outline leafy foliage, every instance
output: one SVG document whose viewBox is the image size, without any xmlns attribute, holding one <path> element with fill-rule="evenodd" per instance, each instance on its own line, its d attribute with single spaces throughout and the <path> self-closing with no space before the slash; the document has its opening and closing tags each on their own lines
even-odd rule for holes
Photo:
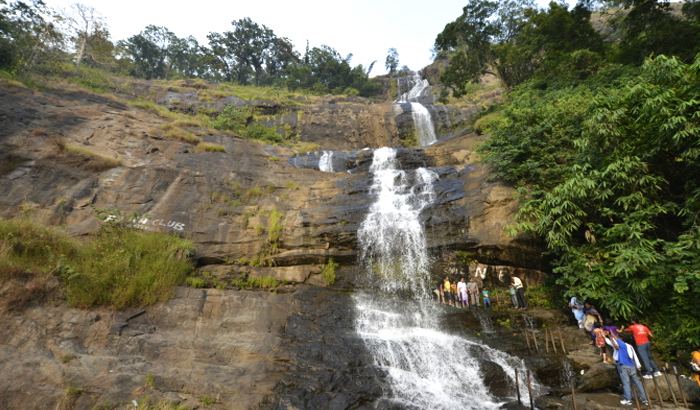
<svg viewBox="0 0 700 410">
<path fill-rule="evenodd" d="M 621 75 L 616 82 L 606 86 L 593 79 L 576 87 L 550 91 L 544 94 L 528 85 L 515 92 L 500 121 L 493 128 L 494 138 L 484 147 L 486 158 L 496 169 L 500 177 L 521 186 L 526 198 L 519 215 L 518 229 L 543 236 L 556 259 L 554 271 L 560 275 L 558 283 L 579 297 L 594 299 L 614 317 L 624 319 L 640 314 L 653 323 L 666 348 L 686 348 L 700 343 L 700 327 L 697 321 L 700 303 L 700 115 L 700 55 L 689 65 L 674 57 L 660 56 L 646 61 L 636 75 Z"/>
<path fill-rule="evenodd" d="M 373 62 L 367 70 L 361 65 L 350 65 L 351 54 L 343 57 L 335 50 L 327 46 L 308 48 L 302 57 L 294 48 L 290 40 L 276 35 L 273 30 L 248 18 L 244 18 L 232 21 L 230 31 L 208 33 L 208 44 L 201 44 L 192 36 L 181 38 L 164 26 L 148 25 L 140 32 L 114 44 L 111 40 L 107 25 L 93 8 L 75 4 L 71 14 L 59 15 L 40 0 L 29 2 L 18 0 L 0 0 L 0 70 L 25 73 L 38 70 L 46 73 L 65 72 L 59 64 L 73 62 L 76 66 L 87 65 L 147 79 L 200 78 L 213 81 L 235 82 L 241 85 L 287 86 L 291 89 L 304 88 L 319 93 L 339 93 L 368 96 L 381 94 L 381 84 L 368 78 Z"/>
<path fill-rule="evenodd" d="M 399 65 L 399 56 L 398 51 L 394 48 L 390 48 L 387 53 L 385 61 L 385 67 L 391 76 L 395 73 Z"/>
<path fill-rule="evenodd" d="M 243 106 L 227 105 L 224 109 L 214 120 L 212 124 L 214 128 L 219 129 L 232 131 L 242 137 L 247 138 L 261 140 L 270 143 L 280 143 L 284 141 L 284 137 L 273 128 L 262 125 L 254 121 L 254 109 L 250 106 Z"/>
<path fill-rule="evenodd" d="M 607 19 L 605 23 L 610 34 L 604 38 L 591 24 L 591 2 L 579 2 L 570 10 L 561 3 L 551 2 L 547 9 L 537 9 L 530 0 L 513 0 L 498 2 L 487 0 L 472 0 L 464 7 L 462 15 L 446 26 L 436 39 L 435 46 L 439 57 L 450 59 L 440 81 L 451 88 L 456 98 L 466 93 L 468 82 L 478 82 L 485 73 L 496 74 L 506 86 L 511 87 L 533 78 L 559 81 L 584 80 L 596 72 L 603 62 L 611 62 L 639 64 L 647 55 L 669 54 L 688 62 L 700 49 L 700 22 L 698 8 L 691 3 L 684 5 L 682 17 L 672 12 L 668 3 L 654 0 L 624 0 L 606 2 L 612 6 L 622 6 L 616 18 Z"/>
</svg>

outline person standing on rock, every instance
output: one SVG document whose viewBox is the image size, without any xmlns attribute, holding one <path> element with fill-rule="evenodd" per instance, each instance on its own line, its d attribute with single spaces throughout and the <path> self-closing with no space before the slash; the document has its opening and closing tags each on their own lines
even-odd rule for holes
<svg viewBox="0 0 700 410">
<path fill-rule="evenodd" d="M 515 288 L 511 283 L 511 285 L 509 288 L 509 293 L 511 297 L 511 300 L 513 307 L 517 309 L 519 306 L 517 297 L 517 293 Z"/>
<path fill-rule="evenodd" d="M 467 285 L 465 281 L 464 277 L 462 277 L 459 282 L 457 286 L 461 305 L 462 308 L 469 307 L 469 301 L 467 291 Z"/>
<path fill-rule="evenodd" d="M 478 286 L 474 278 L 471 278 L 469 282 L 466 284 L 469 297 L 469 301 L 471 306 L 477 307 L 480 305 L 479 300 L 479 291 Z"/>
<path fill-rule="evenodd" d="M 484 289 L 482 290 L 483 302 L 484 308 L 491 308 L 490 295 L 490 291 L 486 289 Z"/>
<path fill-rule="evenodd" d="M 593 331 L 595 324 L 597 323 L 602 325 L 603 321 L 602 315 L 596 309 L 591 302 L 585 300 L 584 305 L 584 317 L 583 326 L 584 330 L 588 333 L 591 338 L 591 344 L 594 344 L 595 338 Z"/>
<path fill-rule="evenodd" d="M 453 283 L 452 281 L 452 296 L 455 300 L 455 307 L 459 307 L 461 302 L 460 303 L 459 296 L 459 292 L 457 289 L 457 282 L 456 279 Z"/>
<path fill-rule="evenodd" d="M 643 377 L 649 379 L 653 377 L 658 377 L 662 375 L 651 354 L 651 350 L 650 337 L 653 337 L 651 330 L 646 326 L 638 322 L 638 319 L 632 319 L 632 324 L 624 330 L 632 334 L 640 357 L 644 365 L 644 370 Z"/>
<path fill-rule="evenodd" d="M 453 301 L 451 293 L 451 284 L 448 277 L 446 276 L 444 280 L 443 285 L 444 298 L 447 304 L 453 305 Z"/>
<path fill-rule="evenodd" d="M 444 297 L 443 286 L 443 282 L 442 280 L 438 280 L 435 291 L 437 297 L 437 301 L 442 304 L 446 303 L 445 302 Z"/>
<path fill-rule="evenodd" d="M 583 329 L 584 311 L 584 306 L 578 301 L 577 297 L 573 296 L 569 302 L 569 306 L 580 329 Z"/>
<path fill-rule="evenodd" d="M 511 283 L 515 289 L 518 303 L 518 308 L 527 309 L 527 302 L 525 297 L 524 288 L 521 279 L 516 276 L 511 276 Z"/>
<path fill-rule="evenodd" d="M 614 358 L 623 387 L 623 400 L 619 401 L 623 405 L 628 406 L 632 406 L 632 400 L 631 381 L 635 384 L 641 402 L 646 406 L 648 402 L 641 380 L 637 372 L 641 365 L 633 347 L 627 344 L 621 339 L 617 335 L 609 334 L 605 341 L 614 349 L 613 359 Z"/>
</svg>

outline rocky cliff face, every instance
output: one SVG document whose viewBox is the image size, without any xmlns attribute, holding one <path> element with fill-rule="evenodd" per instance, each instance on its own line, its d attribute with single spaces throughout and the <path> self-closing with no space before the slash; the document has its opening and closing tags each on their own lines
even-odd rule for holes
<svg viewBox="0 0 700 410">
<path fill-rule="evenodd" d="M 180 288 L 174 298 L 165 304 L 142 310 L 115 312 L 106 309 L 90 310 L 68 309 L 62 304 L 46 303 L 21 311 L 0 314 L 0 323 L 5 329 L 0 336 L 0 367 L 4 375 L 0 395 L 4 409 L 77 408 L 81 409 L 121 407 L 125 405 L 165 402 L 196 408 L 204 405 L 224 409 L 277 408 L 347 408 L 371 401 L 381 394 L 381 376 L 364 350 L 361 340 L 354 335 L 348 296 L 312 288 L 297 289 L 294 293 L 279 293 Z"/>
<path fill-rule="evenodd" d="M 141 229 L 166 231 L 193 239 L 200 272 L 224 287 L 239 276 L 276 278 L 288 284 L 278 293 L 181 289 L 171 302 L 141 312 L 80 311 L 52 301 L 32 305 L 24 312 L 0 312 L 0 323 L 7 331 L 0 334 L 0 369 L 8 382 L 0 388 L 0 399 L 12 408 L 54 406 L 89 408 L 101 404 L 114 405 L 151 396 L 192 405 L 214 401 L 224 408 L 278 407 L 283 408 L 334 408 L 361 407 L 381 394 L 383 375 L 375 368 L 355 335 L 351 334 L 353 316 L 345 290 L 358 286 L 356 233 L 372 200 L 369 196 L 371 149 L 401 140 L 391 104 L 371 104 L 366 100 L 320 101 L 295 110 L 271 106 L 270 124 L 291 125 L 302 139 L 336 151 L 336 172 L 318 171 L 319 153 L 298 154 L 288 147 L 267 145 L 216 133 L 201 134 L 203 141 L 221 145 L 226 152 L 200 152 L 193 144 L 170 138 L 163 131 L 171 120 L 106 97 L 77 90 L 33 90 L 7 87 L 0 88 L 0 217 L 28 215 L 37 222 L 62 225 L 77 236 L 94 233 L 105 220 L 121 220 Z M 404 168 L 430 166 L 441 176 L 435 185 L 437 202 L 424 216 L 428 245 L 435 256 L 446 258 L 456 251 L 465 251 L 481 262 L 538 278 L 541 265 L 538 245 L 524 238 L 506 237 L 503 228 L 511 221 L 516 205 L 512 189 L 488 180 L 488 171 L 474 154 L 478 136 L 456 135 L 427 149 L 402 148 L 398 158 Z M 330 257 L 341 264 L 332 290 L 319 273 Z M 202 107 L 179 94 L 162 102 L 191 113 Z M 437 275 L 445 267 L 436 264 Z"/>
<path fill-rule="evenodd" d="M 226 152 L 198 152 L 192 144 L 165 138 L 160 131 L 168 120 L 103 97 L 78 91 L 38 93 L 23 89 L 2 90 L 0 141 L 4 165 L 0 177 L 0 214 L 6 217 L 26 213 L 43 222 L 63 225 L 76 234 L 94 233 L 103 219 L 124 219 L 141 228 L 167 231 L 191 238 L 195 242 L 200 265 L 217 265 L 216 272 L 233 277 L 242 272 L 275 276 L 283 281 L 320 283 L 317 268 L 331 257 L 347 265 L 353 265 L 356 257 L 355 234 L 371 200 L 367 194 L 371 179 L 367 172 L 372 152 L 358 150 L 367 144 L 378 146 L 391 141 L 394 124 L 382 108 L 364 103 L 365 108 L 349 105 L 329 110 L 327 102 L 308 110 L 303 123 L 326 128 L 336 120 L 337 134 L 309 131 L 308 138 L 337 142 L 341 148 L 348 148 L 342 173 L 319 172 L 313 153 L 300 163 L 289 148 L 267 145 L 222 135 L 204 135 L 202 140 L 222 145 Z M 511 189 L 489 181 L 487 170 L 474 159 L 475 136 L 466 135 L 424 150 L 404 149 L 399 155 L 404 167 L 433 166 L 441 176 L 436 185 L 437 203 L 425 218 L 429 246 L 435 250 L 455 249 L 472 251 L 493 263 L 539 268 L 537 246 L 505 235 L 503 229 L 516 209 Z M 271 223 L 278 223 L 282 229 L 279 238 L 270 238 Z M 366 136 L 356 139 L 345 137 L 354 131 Z M 251 269 L 261 265 L 270 265 L 264 269 Z"/>
</svg>

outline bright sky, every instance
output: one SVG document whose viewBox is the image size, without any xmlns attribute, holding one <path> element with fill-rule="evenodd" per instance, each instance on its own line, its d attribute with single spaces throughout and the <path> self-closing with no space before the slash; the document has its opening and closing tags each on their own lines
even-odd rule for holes
<svg viewBox="0 0 700 410">
<path fill-rule="evenodd" d="M 352 65 L 361 64 L 366 67 L 373 61 L 377 60 L 371 75 L 385 73 L 384 63 L 389 47 L 395 47 L 399 54 L 400 65 L 407 65 L 413 70 L 421 69 L 432 61 L 431 50 L 436 36 L 446 24 L 459 16 L 467 0 L 359 0 L 338 2 L 326 0 L 195 0 L 79 0 L 80 3 L 93 7 L 106 19 L 113 40 L 124 39 L 139 32 L 148 24 L 164 26 L 180 37 L 194 35 L 203 44 L 207 43 L 206 36 L 210 31 L 223 32 L 231 29 L 231 21 L 247 17 L 272 29 L 277 36 L 290 38 L 298 52 L 303 52 L 307 39 L 311 46 L 329 45 L 339 51 L 342 55 L 353 54 Z M 59 9 L 68 9 L 76 0 L 44 0 L 49 6 Z M 537 0 L 538 5 L 547 5 L 549 0 Z"/>
</svg>

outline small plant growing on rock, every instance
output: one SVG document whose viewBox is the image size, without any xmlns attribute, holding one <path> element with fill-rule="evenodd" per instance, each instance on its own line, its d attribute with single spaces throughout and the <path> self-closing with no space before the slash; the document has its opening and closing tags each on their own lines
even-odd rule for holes
<svg viewBox="0 0 700 410">
<path fill-rule="evenodd" d="M 340 265 L 334 262 L 333 258 L 329 258 L 328 262 L 324 266 L 321 272 L 321 276 L 327 285 L 330 286 L 334 284 L 336 279 L 336 269 Z"/>
<path fill-rule="evenodd" d="M 155 388 L 155 378 L 153 374 L 149 373 L 144 377 L 144 385 L 147 387 L 152 389 Z"/>
<path fill-rule="evenodd" d="M 205 406 L 210 406 L 217 403 L 217 401 L 215 398 L 205 395 L 199 397 L 199 401 Z"/>
<path fill-rule="evenodd" d="M 219 144 L 211 143 L 201 142 L 197 145 L 196 150 L 198 152 L 226 152 L 225 147 Z"/>
<path fill-rule="evenodd" d="M 496 321 L 499 326 L 503 328 L 510 329 L 512 328 L 512 324 L 510 319 L 509 318 L 506 318 L 502 319 L 497 319 Z"/>
<path fill-rule="evenodd" d="M 248 277 L 244 279 L 236 279 L 232 280 L 232 286 L 241 289 L 263 289 L 267 290 L 276 288 L 282 284 L 280 281 L 273 277 L 267 276 L 261 277 Z"/>
<path fill-rule="evenodd" d="M 76 359 L 76 356 L 74 354 L 70 354 L 70 353 L 62 356 L 61 359 L 60 359 L 63 364 L 66 364 L 75 359 Z"/>
</svg>

